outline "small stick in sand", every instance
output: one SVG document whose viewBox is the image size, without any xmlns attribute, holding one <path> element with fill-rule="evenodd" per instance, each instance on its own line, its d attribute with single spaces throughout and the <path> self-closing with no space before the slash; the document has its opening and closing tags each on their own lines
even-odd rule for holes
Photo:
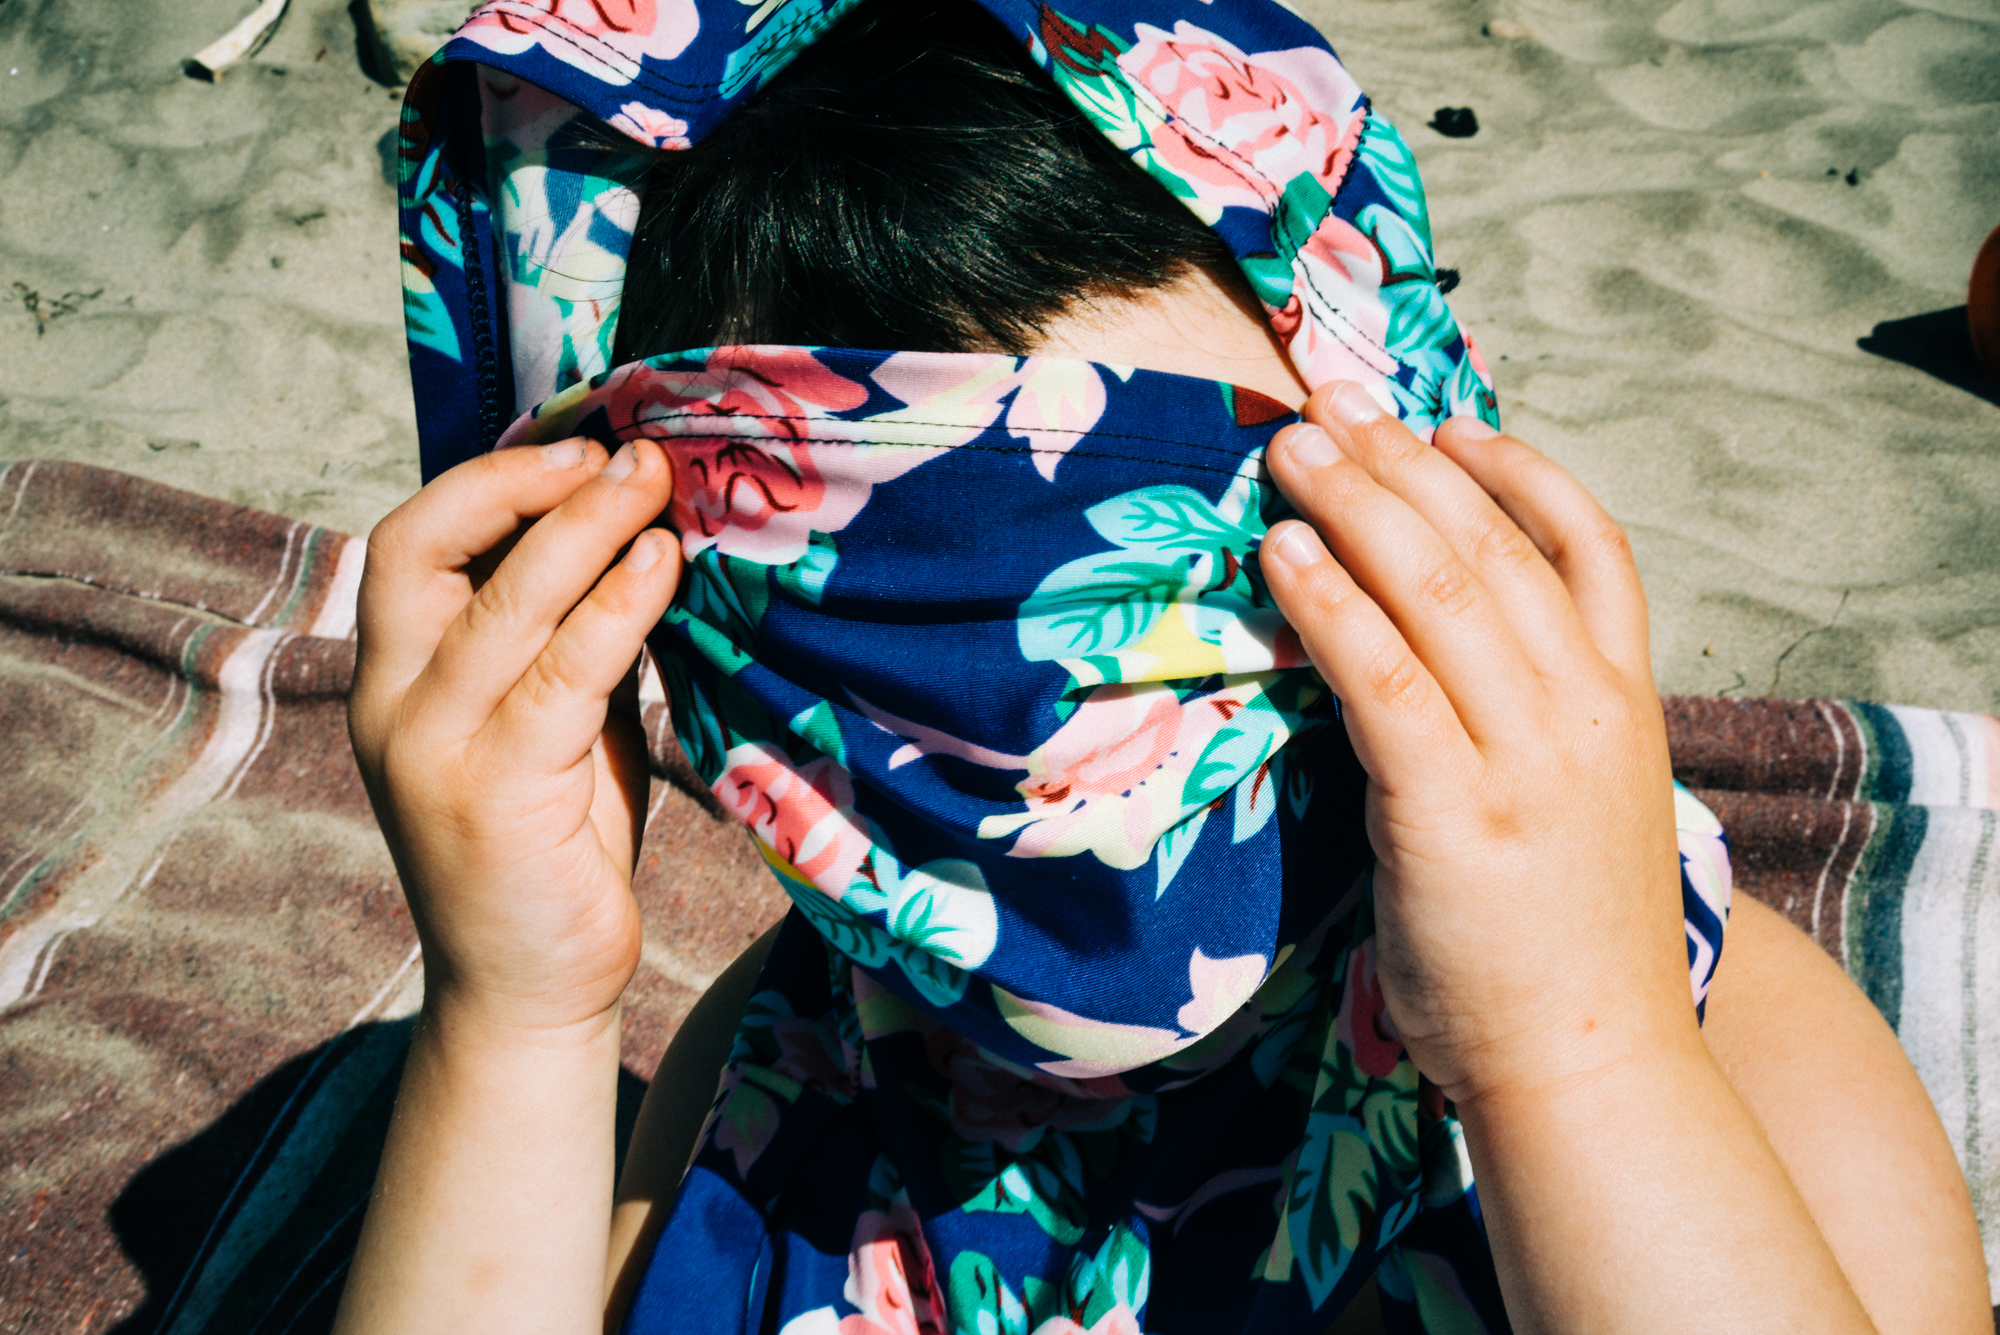
<svg viewBox="0 0 2000 1335">
<path fill-rule="evenodd" d="M 186 74 L 213 83 L 220 71 L 259 50 L 275 29 L 286 10 L 289 0 L 262 0 L 253 11 L 221 38 L 196 53 L 186 64 Z"/>
</svg>

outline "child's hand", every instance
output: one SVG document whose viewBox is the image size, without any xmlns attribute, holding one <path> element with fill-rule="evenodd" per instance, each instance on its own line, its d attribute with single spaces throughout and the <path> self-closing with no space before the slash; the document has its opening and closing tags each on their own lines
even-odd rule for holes
<svg viewBox="0 0 2000 1335">
<path fill-rule="evenodd" d="M 438 478 L 374 529 L 360 593 L 358 658 L 349 715 L 354 751 L 403 880 L 424 951 L 427 1010 L 445 1003 L 456 1017 L 521 1035 L 599 1021 L 612 1010 L 638 962 L 642 930 L 629 884 L 648 795 L 646 755 L 637 720 L 632 671 L 645 635 L 664 612 L 677 586 L 680 551 L 671 534 L 644 527 L 664 510 L 671 493 L 671 466 L 654 442 L 638 440 L 610 460 L 594 442 L 569 441 L 484 455 Z"/>
<path fill-rule="evenodd" d="M 1491 1093 L 1532 1095 L 1673 1044 L 1699 1043 L 1689 991 L 1670 767 L 1661 708 L 1650 678 L 1645 600 L 1623 534 L 1574 479 L 1525 445 L 1461 418 L 1444 425 L 1430 449 L 1356 385 L 1316 392 L 1301 425 L 1281 433 L 1270 454 L 1275 479 L 1308 522 L 1279 525 L 1265 542 L 1263 564 L 1275 595 L 1342 704 L 1344 722 L 1369 778 L 1367 825 L 1380 864 L 1376 874 L 1377 968 L 1390 1014 L 1417 1066 L 1460 1103 Z"/>
</svg>

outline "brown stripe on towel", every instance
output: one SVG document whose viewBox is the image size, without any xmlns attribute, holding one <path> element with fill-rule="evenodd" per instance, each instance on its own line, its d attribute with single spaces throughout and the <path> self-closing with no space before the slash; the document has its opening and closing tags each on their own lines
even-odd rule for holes
<svg viewBox="0 0 2000 1335">
<path fill-rule="evenodd" d="M 1701 697 L 1667 697 L 1663 699 L 1676 778 L 1691 789 L 1770 794 L 1793 794 L 1825 800 L 1853 799 L 1867 765 L 1862 734 L 1847 710 L 1836 702 L 1816 700 L 1716 699 Z"/>
<path fill-rule="evenodd" d="M 1849 883 L 1873 833 L 1876 815 L 1872 803 L 1824 800 L 1790 794 L 1749 793 L 1704 789 L 1695 794 L 1717 814 L 1730 840 L 1732 870 L 1736 888 L 1763 901 L 1809 935 L 1836 960 L 1845 962 L 1845 900 Z"/>
</svg>

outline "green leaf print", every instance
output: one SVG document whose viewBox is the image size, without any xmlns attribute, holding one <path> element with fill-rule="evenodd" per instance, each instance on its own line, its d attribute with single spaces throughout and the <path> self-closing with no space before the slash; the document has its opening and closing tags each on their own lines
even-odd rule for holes
<svg viewBox="0 0 2000 1335">
<path fill-rule="evenodd" d="M 461 359 L 461 346 L 449 310 L 430 277 L 415 263 L 406 259 L 402 266 L 402 282 L 407 336 L 411 342 L 456 361 Z M 414 249 L 406 239 L 404 245 L 406 254 Z"/>
<path fill-rule="evenodd" d="M 1026 1276 L 1023 1280 L 1023 1292 L 1030 1330 L 1039 1331 L 1043 1324 L 1059 1316 L 1067 1316 L 1066 1285 L 1060 1280 L 1045 1280 L 1036 1276 Z"/>
<path fill-rule="evenodd" d="M 1020 608 L 1018 632 L 1023 654 L 1031 661 L 1047 661 L 1117 651 L 1142 640 L 1170 604 L 1174 603 L 1189 583 L 1191 564 L 1185 556 L 1161 562 L 1123 551 L 1093 555 L 1066 564 L 1050 574 Z"/>
<path fill-rule="evenodd" d="M 682 626 L 698 651 L 720 670 L 733 676 L 753 661 L 757 629 L 770 602 L 767 568 L 757 563 L 727 557 L 711 547 L 688 562 L 679 596 L 666 615 L 669 622 Z"/>
<path fill-rule="evenodd" d="M 1210 740 L 1189 773 L 1181 798 L 1184 808 L 1209 803 L 1221 797 L 1263 765 L 1291 733 L 1286 721 L 1261 695 L 1235 713 L 1236 725 L 1220 729 Z"/>
<path fill-rule="evenodd" d="M 982 1253 L 966 1250 L 953 1259 L 947 1283 L 948 1310 L 953 1324 L 952 1335 L 1029 1335 L 1029 1320 L 1026 1308 L 1001 1278 L 994 1262 Z"/>
<path fill-rule="evenodd" d="M 791 563 L 773 568 L 772 574 L 781 588 L 803 601 L 816 606 L 821 603 L 826 585 L 838 564 L 838 553 L 834 537 L 829 534 L 814 531 L 809 534 L 806 552 Z"/>
<path fill-rule="evenodd" d="M 656 660 L 670 704 L 670 719 L 685 755 L 704 784 L 713 784 L 726 767 L 726 757 L 731 745 L 716 710 L 703 691 L 694 683 L 681 656 L 673 653 L 658 656 Z"/>
<path fill-rule="evenodd" d="M 1383 256 L 1388 273 L 1380 293 L 1390 313 L 1384 343 L 1398 355 L 1441 348 L 1456 339 L 1457 325 L 1435 284 L 1431 258 L 1405 220 L 1379 205 L 1368 205 L 1358 219 Z"/>
<path fill-rule="evenodd" d="M 1295 276 L 1291 258 L 1272 255 L 1242 257 L 1239 264 L 1259 301 L 1272 310 L 1282 310 L 1291 298 L 1295 289 Z"/>
<path fill-rule="evenodd" d="M 1050 574 L 1020 608 L 1018 633 L 1024 656 L 1033 662 L 1106 656 L 1101 680 L 1118 681 L 1116 653 L 1144 639 L 1172 603 L 1197 603 L 1216 615 L 1201 617 L 1203 636 L 1216 643 L 1222 633 L 1219 621 L 1238 615 L 1260 598 L 1245 562 L 1267 528 L 1260 513 L 1262 454 L 1247 458 L 1219 504 L 1188 486 L 1160 485 L 1136 489 L 1090 507 L 1085 516 L 1095 530 L 1121 551 L 1094 554 L 1067 563 Z"/>
<path fill-rule="evenodd" d="M 1294 1258 L 1307 1284 L 1308 1295 L 1315 1310 L 1325 1303 L 1348 1268 L 1372 1213 L 1378 1175 L 1375 1157 L 1361 1123 L 1355 1118 L 1316 1112 L 1310 1115 L 1291 1180 L 1287 1201 L 1287 1224 Z"/>
<path fill-rule="evenodd" d="M 946 1182 L 963 1211 L 1029 1215 L 1058 1245 L 1072 1246 L 1082 1239 L 1086 1220 L 1082 1161 L 1069 1135 L 1053 1132 L 1043 1135 L 1031 1150 L 1017 1157 L 992 1141 L 970 1142 L 947 1136 L 942 1165 Z"/>
<path fill-rule="evenodd" d="M 791 731 L 822 754 L 826 755 L 845 768 L 847 764 L 845 742 L 835 712 L 829 702 L 823 700 L 794 716 L 787 725 Z"/>
<path fill-rule="evenodd" d="M 1236 785 L 1234 792 L 1232 843 L 1241 844 L 1262 830 L 1276 810 L 1279 791 L 1283 783 L 1285 753 L 1281 751 L 1261 765 L 1256 773 Z"/>
<path fill-rule="evenodd" d="M 863 866 L 863 873 L 847 890 L 846 902 L 856 913 L 885 913 L 889 931 L 902 942 L 963 968 L 977 968 L 989 958 L 997 943 L 998 917 L 981 868 L 972 862 L 943 858 L 907 870 L 879 848 Z"/>
<path fill-rule="evenodd" d="M 1125 1222 L 1115 1225 L 1096 1253 L 1087 1259 L 1079 1258 L 1069 1277 L 1068 1306 L 1078 1324 L 1086 1329 L 1094 1327 L 1104 1315 L 1119 1308 L 1137 1313 L 1148 1300 L 1150 1287 L 1150 1248 Z"/>
<path fill-rule="evenodd" d="M 968 984 L 968 974 L 949 961 L 905 942 L 843 902 L 835 900 L 811 884 L 788 877 L 774 864 L 773 869 L 795 904 L 833 947 L 865 967 L 880 968 L 892 960 L 916 989 L 932 1006 L 948 1006 L 962 999 Z"/>
<path fill-rule="evenodd" d="M 1303 172 L 1289 181 L 1280 197 L 1272 222 L 1272 237 L 1277 254 L 1289 270 L 1296 256 L 1320 225 L 1334 201 L 1316 177 Z"/>
<path fill-rule="evenodd" d="M 1349 1095 L 1351 1111 L 1359 1118 L 1385 1169 L 1400 1169 L 1398 1187 L 1414 1191 L 1421 1178 L 1420 1139 L 1417 1114 L 1418 1073 L 1413 1063 L 1404 1057 L 1389 1075 L 1361 1080 L 1357 1071 Z"/>
<path fill-rule="evenodd" d="M 1051 74 L 1057 84 L 1099 132 L 1113 145 L 1130 153 L 1148 147 L 1151 142 L 1147 116 L 1144 109 L 1121 79 L 1098 70 L 1087 73 L 1075 69 L 1065 62 L 1056 62 Z"/>
<path fill-rule="evenodd" d="M 1157 873 L 1156 900 L 1163 897 L 1172 881 L 1197 842 L 1211 810 L 1204 806 L 1190 818 L 1168 830 L 1161 837 L 1155 847 L 1155 857 Z"/>
<path fill-rule="evenodd" d="M 1431 244 L 1431 231 L 1424 188 L 1413 154 L 1392 125 L 1369 112 L 1366 118 L 1362 135 L 1357 146 L 1357 156 L 1367 168 L 1378 186 L 1420 238 L 1427 252 Z"/>
<path fill-rule="evenodd" d="M 1086 519 L 1101 536 L 1124 549 L 1162 553 L 1209 554 L 1220 548 L 1249 549 L 1259 540 L 1264 528 L 1250 529 L 1221 512 L 1207 497 L 1189 487 L 1163 484 L 1134 490 L 1095 505 L 1085 512 Z"/>
</svg>

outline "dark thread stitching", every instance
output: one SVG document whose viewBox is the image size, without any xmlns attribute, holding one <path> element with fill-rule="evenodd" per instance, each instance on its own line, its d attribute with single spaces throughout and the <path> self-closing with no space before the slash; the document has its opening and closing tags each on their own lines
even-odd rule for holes
<svg viewBox="0 0 2000 1335">
<path fill-rule="evenodd" d="M 628 55 L 596 35 L 575 28 L 559 16 L 544 11 L 519 9 L 505 0 L 484 7 L 484 13 L 505 13 L 534 27 L 541 28 L 557 40 L 571 46 L 590 59 L 602 65 L 630 63 L 639 69 L 634 82 L 657 85 L 657 91 L 673 96 L 685 104 L 719 99 L 720 93 L 712 90 L 707 97 L 684 97 L 672 91 L 676 88 L 716 90 L 720 86 L 716 84 L 676 80 L 646 69 L 641 58 Z"/>
<path fill-rule="evenodd" d="M 1257 182 L 1276 191 L 1277 185 L 1227 146 L 1209 136 L 1198 127 L 1167 111 L 1150 89 L 1131 81 L 1126 86 L 1148 98 L 1164 125 L 1175 130 L 1185 140 L 1197 141 L 1214 151 L 1212 155 L 1246 187 L 1255 190 Z M 1329 315 L 1336 316 L 1353 338 L 1330 326 L 1327 332 L 1358 355 L 1363 355 L 1355 340 L 1364 347 L 1374 349 L 1397 366 L 1409 370 L 1420 383 L 1425 379 L 1420 369 L 1375 340 L 1339 310 L 1338 305 L 1319 288 L 1306 265 L 1295 259 L 1292 270 Z M 1309 235 L 1316 235 L 1336 216 L 1335 207 L 1355 168 L 1355 155 L 1350 155 L 1346 172 L 1332 188 L 1327 212 Z M 1442 376 L 1435 386 L 1426 386 L 1432 409 L 1442 412 Z M 1373 118 L 1372 108 L 1365 100 L 1362 109 L 1364 137 Z"/>
<path fill-rule="evenodd" d="M 1239 470 L 1218 468 L 1190 462 L 1159 459 L 1140 454 L 1123 454 L 1075 449 L 1063 450 L 1022 446 L 963 444 L 957 446 L 901 441 L 815 437 L 790 438 L 786 443 L 847 446 L 878 446 L 952 452 L 961 450 L 1024 455 L 1051 454 L 1063 458 L 1097 458 L 1150 464 L 1165 468 L 1200 472 L 1232 478 L 1239 476 Z M 619 428 L 614 433 L 622 440 L 633 434 L 653 436 L 641 429 L 650 421 L 635 423 L 635 428 Z M 755 437 L 737 437 L 750 442 Z"/>
<path fill-rule="evenodd" d="M 602 65 L 630 63 L 638 70 L 633 82 L 645 85 L 685 107 L 724 99 L 720 84 L 677 80 L 648 70 L 640 57 L 630 56 L 596 35 L 575 28 L 558 15 L 540 11 L 518 9 L 505 0 L 486 6 L 484 13 L 502 12 L 538 28 Z M 822 10 L 816 18 L 793 24 L 794 33 L 810 33 L 807 44 L 830 24 L 823 21 L 826 11 Z M 677 89 L 710 90 L 702 97 L 676 91 Z"/>
<path fill-rule="evenodd" d="M 1197 141 L 1213 150 L 1213 156 L 1235 175 L 1244 186 L 1255 191 L 1258 183 L 1282 196 L 1282 189 L 1229 147 L 1209 136 L 1197 126 L 1168 111 L 1150 88 L 1133 81 L 1125 81 L 1128 88 L 1147 98 L 1166 126 L 1175 129 L 1183 139 Z M 1347 171 L 1331 190 L 1327 213 L 1310 233 L 1314 235 L 1335 215 L 1334 207 L 1354 168 L 1354 156 L 1350 155 Z M 1342 322 L 1368 346 L 1372 347 L 1397 365 L 1416 372 L 1416 368 L 1370 338 L 1343 315 Z M 1334 303 L 1316 286 L 1305 266 L 1295 260 L 1293 270 L 1327 309 L 1338 311 Z M 1364 100 L 1362 111 L 1364 136 L 1373 111 Z M 1336 330 L 1334 336 L 1353 350 L 1353 345 Z"/>
<path fill-rule="evenodd" d="M 822 423 L 839 422 L 843 419 L 798 415 L 743 413 L 711 413 L 666 411 L 652 416 L 630 418 L 633 426 L 645 426 L 667 421 L 740 420 Z M 1092 437 L 1179 446 L 1240 459 L 1246 456 L 1231 449 L 1198 442 L 1142 434 L 1055 427 L 1037 427 L 1032 431 L 1068 434 L 1080 439 Z M 967 423 L 912 421 L 904 418 L 898 425 L 966 430 Z M 872 441 L 859 443 L 894 445 L 905 442 Z M 1035 450 L 1032 446 L 1023 448 L 1044 453 L 1065 453 L 1052 449 Z M 955 448 L 947 446 L 923 446 L 927 448 Z"/>
<path fill-rule="evenodd" d="M 472 205 L 472 193 L 468 183 L 458 180 L 456 196 L 460 235 L 459 240 L 467 291 L 467 299 L 476 367 L 479 423 L 483 447 L 491 450 L 502 431 L 498 401 L 497 350 L 495 346 L 483 273 L 484 256 L 479 251 Z"/>
</svg>

